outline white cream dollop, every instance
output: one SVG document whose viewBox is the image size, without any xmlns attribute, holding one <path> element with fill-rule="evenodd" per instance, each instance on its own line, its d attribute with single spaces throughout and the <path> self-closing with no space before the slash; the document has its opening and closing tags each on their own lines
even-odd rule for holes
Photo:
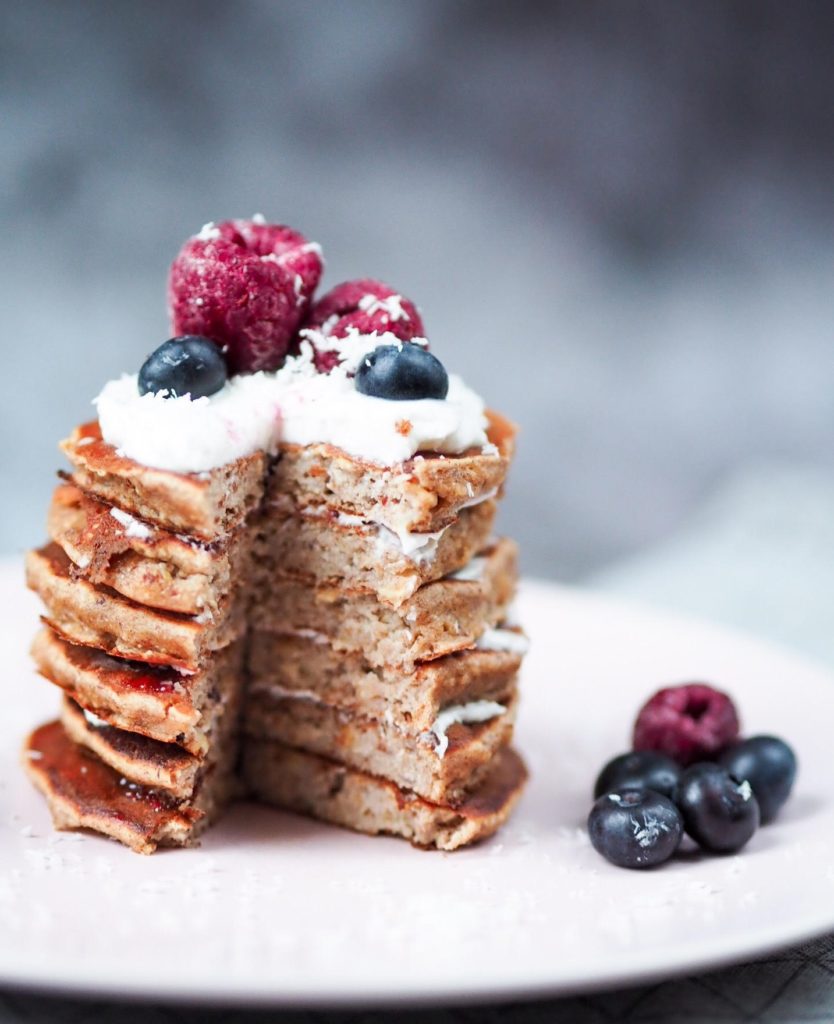
<svg viewBox="0 0 834 1024">
<path fill-rule="evenodd" d="M 280 409 L 275 393 L 273 375 L 258 373 L 232 377 L 217 394 L 192 400 L 189 395 L 167 398 L 162 393 L 139 395 L 136 375 L 124 375 L 119 379 L 108 382 L 95 400 L 102 436 L 122 454 L 144 465 L 184 473 L 207 471 L 259 450 L 273 450 L 276 440 Z"/>
<path fill-rule="evenodd" d="M 288 357 L 279 371 L 233 376 L 216 395 L 192 400 L 190 396 L 139 395 L 136 375 L 126 375 L 107 383 L 95 401 L 103 438 L 125 456 L 152 467 L 184 473 L 204 472 L 260 450 L 274 452 L 280 442 L 300 444 L 329 443 L 353 455 L 381 465 L 395 465 L 424 450 L 450 455 L 488 444 L 484 401 L 457 376 L 450 373 L 447 398 L 395 401 L 364 395 L 357 391 L 351 376 L 365 355 L 381 344 L 401 344 L 393 335 L 351 335 L 344 339 L 317 338 L 312 334 L 302 342 L 300 355 Z M 327 374 L 316 372 L 313 359 L 313 340 L 326 350 L 338 350 L 343 362 Z"/>
</svg>

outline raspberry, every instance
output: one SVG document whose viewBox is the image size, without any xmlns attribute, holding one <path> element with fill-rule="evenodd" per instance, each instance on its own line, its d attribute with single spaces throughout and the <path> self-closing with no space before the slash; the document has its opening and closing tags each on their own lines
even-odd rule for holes
<svg viewBox="0 0 834 1024">
<path fill-rule="evenodd" d="M 304 326 L 326 337 L 341 338 L 353 330 L 362 334 L 391 333 L 404 342 L 425 335 L 421 317 L 413 303 L 382 282 L 371 279 L 360 279 L 339 284 L 317 301 L 311 310 Z M 327 350 L 320 342 L 314 345 L 314 359 L 317 370 L 327 374 L 339 361 L 338 352 Z"/>
<path fill-rule="evenodd" d="M 294 335 L 307 312 L 323 268 L 319 247 L 287 226 L 267 224 L 256 219 L 227 221 L 206 227 L 184 244 L 170 268 L 168 290 L 169 308 L 175 335 L 194 334 L 208 337 L 226 347 L 226 359 L 231 373 L 275 369 L 282 364 Z"/>
<path fill-rule="evenodd" d="M 413 303 L 382 282 L 369 279 L 362 279 L 339 284 L 317 301 L 310 312 L 306 326 L 317 330 L 327 337 L 345 337 L 351 328 L 363 334 L 389 332 L 404 342 L 424 335 L 424 327 L 420 315 Z"/>
<path fill-rule="evenodd" d="M 709 760 L 739 735 L 739 720 L 735 706 L 727 695 L 703 683 L 692 683 L 660 690 L 643 706 L 637 718 L 634 729 L 633 748 L 640 751 L 656 751 L 665 754 L 684 766 L 703 760 Z"/>
</svg>

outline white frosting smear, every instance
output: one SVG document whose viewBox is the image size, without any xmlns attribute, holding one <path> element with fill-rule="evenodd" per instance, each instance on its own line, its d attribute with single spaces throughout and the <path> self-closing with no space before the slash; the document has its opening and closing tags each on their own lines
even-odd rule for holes
<svg viewBox="0 0 834 1024">
<path fill-rule="evenodd" d="M 485 556 L 474 556 L 468 563 L 459 570 L 450 574 L 448 578 L 461 581 L 480 581 L 483 577 L 484 572 L 486 568 L 488 560 Z"/>
<path fill-rule="evenodd" d="M 365 355 L 381 344 L 402 344 L 391 334 L 351 335 L 342 339 L 325 338 L 308 331 L 299 355 L 289 357 L 279 371 L 233 376 L 216 395 L 192 400 L 189 395 L 167 398 L 160 394 L 139 395 L 136 375 L 126 375 L 107 383 L 95 401 L 103 438 L 122 454 L 145 465 L 181 473 L 207 471 L 261 450 L 274 452 L 280 442 L 300 444 L 329 443 L 350 454 L 381 465 L 397 465 L 422 450 L 455 455 L 469 448 L 488 446 L 484 401 L 455 375 L 450 375 L 447 398 L 393 401 L 360 394 L 348 374 L 354 372 Z M 338 350 L 344 362 L 326 374 L 316 372 L 313 360 L 313 342 L 324 350 Z"/>
<path fill-rule="evenodd" d="M 457 723 L 471 724 L 484 722 L 506 713 L 506 707 L 496 702 L 487 700 L 479 700 L 460 705 L 453 705 L 448 707 L 440 712 L 432 725 L 428 735 L 434 737 L 436 741 L 435 751 L 440 758 L 444 757 L 449 743 L 447 733 L 448 728 Z"/>
<path fill-rule="evenodd" d="M 152 537 L 153 531 L 145 524 L 131 515 L 115 507 L 110 507 L 110 515 L 120 523 L 127 537 L 146 540 Z"/>
<path fill-rule="evenodd" d="M 522 655 L 526 654 L 529 648 L 529 641 L 525 635 L 510 629 L 494 628 L 486 628 L 476 642 L 476 648 L 482 650 L 509 652 Z"/>
<path fill-rule="evenodd" d="M 82 709 L 84 717 L 88 723 L 95 728 L 102 728 L 107 727 L 109 723 L 97 716 L 92 712 L 87 709 Z"/>
<path fill-rule="evenodd" d="M 448 527 L 443 528 L 436 532 L 424 533 L 411 532 L 406 530 L 392 530 L 381 524 L 376 527 L 377 537 L 377 549 L 381 555 L 389 551 L 402 555 L 410 561 L 416 564 L 429 564 L 434 561 L 440 541 Z"/>
</svg>

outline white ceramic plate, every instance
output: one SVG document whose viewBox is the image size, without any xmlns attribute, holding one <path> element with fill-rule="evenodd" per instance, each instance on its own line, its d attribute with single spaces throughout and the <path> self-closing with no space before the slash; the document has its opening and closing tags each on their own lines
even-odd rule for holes
<svg viewBox="0 0 834 1024">
<path fill-rule="evenodd" d="M 0 575 L 3 661 L 0 730 L 0 983 L 103 995 L 285 1005 L 416 1003 L 558 994 L 642 981 L 739 960 L 834 928 L 834 798 L 831 792 L 834 678 L 790 654 L 733 633 L 539 583 L 525 586 L 518 610 L 534 642 L 525 670 L 518 744 L 533 771 L 529 790 L 508 828 L 483 846 L 448 855 L 418 851 L 398 839 L 364 837 L 264 808 L 239 806 L 193 851 L 167 851 L 145 859 L 101 838 L 53 833 L 45 806 L 18 769 L 17 753 L 24 731 L 55 712 L 57 694 L 29 668 L 25 650 L 36 623 L 37 603 L 21 586 L 19 566 L 8 566 Z M 610 868 L 588 845 L 583 828 L 594 774 L 605 760 L 625 747 L 635 709 L 659 685 L 696 678 L 715 681 L 736 695 L 748 732 L 775 731 L 794 742 L 802 762 L 796 795 L 777 824 L 761 831 L 741 855 L 725 858 L 688 857 L 646 874 Z"/>
</svg>

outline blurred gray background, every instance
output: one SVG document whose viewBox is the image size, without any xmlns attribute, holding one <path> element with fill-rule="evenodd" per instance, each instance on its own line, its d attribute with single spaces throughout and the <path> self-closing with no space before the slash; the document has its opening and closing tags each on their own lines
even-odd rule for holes
<svg viewBox="0 0 834 1024">
<path fill-rule="evenodd" d="M 208 220 L 261 212 L 323 243 L 328 264 L 325 286 L 356 276 L 381 276 L 420 304 L 436 353 L 521 424 L 523 432 L 503 524 L 523 541 L 525 570 L 543 576 L 574 579 L 674 532 L 700 502 L 740 471 L 771 462 L 834 471 L 834 205 L 833 201 L 834 7 L 828 3 L 588 0 L 573 2 L 268 2 L 16 3 L 0 3 L 0 158 L 2 165 L 3 376 L 0 552 L 10 554 L 40 540 L 61 436 L 92 411 L 88 403 L 108 377 L 135 367 L 168 334 L 163 300 L 167 267 L 182 240 Z"/>
</svg>

